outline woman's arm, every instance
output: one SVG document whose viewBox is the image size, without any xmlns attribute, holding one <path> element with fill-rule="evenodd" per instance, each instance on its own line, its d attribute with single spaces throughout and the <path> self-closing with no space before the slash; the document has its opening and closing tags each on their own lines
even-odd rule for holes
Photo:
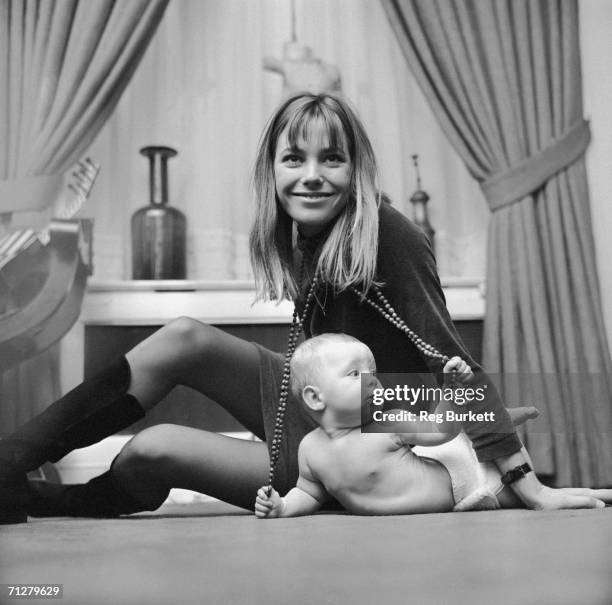
<svg viewBox="0 0 612 605">
<path fill-rule="evenodd" d="M 407 325 L 427 343 L 449 357 L 458 355 L 470 364 L 476 375 L 471 385 L 484 387 L 487 394 L 483 401 L 470 404 L 469 408 L 474 412 L 493 412 L 493 422 L 463 422 L 463 429 L 471 440 L 480 461 L 494 461 L 503 474 L 527 462 L 521 450 L 522 444 L 513 427 L 509 416 L 495 385 L 478 365 L 473 362 L 456 331 L 448 312 L 431 247 L 425 235 L 414 225 L 393 208 L 383 207 L 381 211 L 381 224 L 379 261 L 387 285 L 385 292 L 390 301 Z M 575 496 L 543 486 L 532 471 L 510 485 L 512 489 L 528 508 L 545 510 L 565 508 L 599 507 L 598 501 L 593 498 L 588 502 L 582 497 Z M 425 357 L 425 361 L 433 372 L 439 371 L 435 362 Z"/>
<path fill-rule="evenodd" d="M 486 461 L 513 454 L 519 451 L 522 445 L 517 435 L 496 387 L 470 355 L 458 334 L 447 309 L 444 295 L 437 271 L 435 260 L 429 241 L 422 231 L 396 210 L 388 208 L 381 208 L 380 220 L 379 271 L 385 283 L 383 292 L 402 319 L 424 342 L 431 345 L 448 357 L 459 356 L 470 365 L 475 375 L 469 386 L 482 388 L 486 394 L 482 401 L 474 401 L 467 407 L 475 413 L 493 412 L 488 422 L 465 421 L 462 427 L 471 440 L 480 460 Z M 423 360 L 431 373 L 441 373 L 440 362 L 422 354 Z"/>
</svg>

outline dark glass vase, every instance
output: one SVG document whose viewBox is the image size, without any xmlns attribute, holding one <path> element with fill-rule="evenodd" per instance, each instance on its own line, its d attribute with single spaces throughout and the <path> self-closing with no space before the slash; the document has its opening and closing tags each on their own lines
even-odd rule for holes
<svg viewBox="0 0 612 605">
<path fill-rule="evenodd" d="M 184 214 L 177 209 L 168 205 L 168 190 L 167 159 L 178 154 L 175 149 L 161 146 L 148 146 L 140 150 L 141 154 L 149 158 L 150 166 L 150 204 L 134 213 L 131 220 L 132 243 L 133 279 L 184 279 L 186 275 L 186 220 Z"/>
</svg>

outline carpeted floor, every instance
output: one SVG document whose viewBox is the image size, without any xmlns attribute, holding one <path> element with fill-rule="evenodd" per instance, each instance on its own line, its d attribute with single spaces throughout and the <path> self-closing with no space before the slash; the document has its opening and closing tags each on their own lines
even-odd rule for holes
<svg viewBox="0 0 612 605">
<path fill-rule="evenodd" d="M 132 604 L 311 604 L 456 605 L 612 605 L 612 509 L 548 513 L 514 510 L 371 518 L 326 514 L 296 519 L 263 521 L 221 503 L 184 506 L 166 506 L 154 515 L 143 514 L 115 520 L 65 519 L 35 519 L 26 524 L 0 527 L 0 583 L 63 583 L 65 605 Z"/>
</svg>

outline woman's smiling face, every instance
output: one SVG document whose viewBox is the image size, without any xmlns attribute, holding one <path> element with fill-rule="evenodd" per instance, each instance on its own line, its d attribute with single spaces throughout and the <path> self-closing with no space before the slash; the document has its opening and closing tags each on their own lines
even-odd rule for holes
<svg viewBox="0 0 612 605">
<path fill-rule="evenodd" d="M 296 221 L 302 234 L 308 236 L 318 233 L 343 210 L 349 198 L 351 186 L 352 164 L 345 143 L 339 148 L 330 146 L 329 137 L 323 124 L 318 120 L 314 120 L 308 127 L 308 141 L 300 136 L 292 146 L 289 141 L 286 128 L 280 135 L 277 143 L 274 161 L 274 171 L 277 198 L 281 206 L 292 219 Z"/>
</svg>

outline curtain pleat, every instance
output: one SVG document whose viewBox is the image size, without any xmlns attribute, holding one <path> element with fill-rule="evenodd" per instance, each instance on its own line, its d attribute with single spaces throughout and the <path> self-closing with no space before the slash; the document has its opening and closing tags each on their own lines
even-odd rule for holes
<svg viewBox="0 0 612 605">
<path fill-rule="evenodd" d="M 168 0 L 4 0 L 0 0 L 0 180 L 16 180 L 30 176 L 60 174 L 67 170 L 89 146 L 116 105 L 148 45 L 164 13 Z M 56 347 L 0 375 L 0 433 L 6 433 L 42 409 L 58 395 L 58 354 Z"/>
<path fill-rule="evenodd" d="M 606 485 L 612 483 L 612 365 L 602 317 L 583 154 L 568 165 L 559 164 L 553 177 L 541 176 L 541 183 L 528 195 L 500 207 L 499 200 L 488 198 L 493 211 L 489 229 L 484 356 L 487 371 L 501 374 L 502 392 L 510 404 L 538 403 L 543 417 L 521 429 L 539 472 L 554 473 L 557 484 Z M 459 153 L 473 177 L 482 183 L 519 165 L 564 136 L 582 120 L 582 104 L 577 5 L 576 0 L 519 2 L 511 0 L 381 0 L 409 65 L 447 137 Z M 531 168 L 544 170 L 542 163 Z"/>
</svg>

